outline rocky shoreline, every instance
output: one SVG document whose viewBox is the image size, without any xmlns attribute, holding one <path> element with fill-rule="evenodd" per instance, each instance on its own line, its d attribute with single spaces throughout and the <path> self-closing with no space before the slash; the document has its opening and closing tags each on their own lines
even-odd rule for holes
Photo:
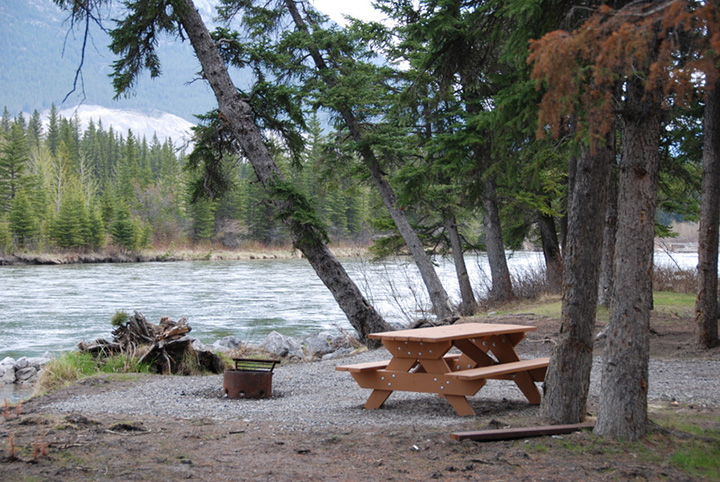
<svg viewBox="0 0 720 482">
<path fill-rule="evenodd" d="M 136 253 L 127 253 L 115 251 L 87 252 L 37 253 L 30 252 L 0 253 L 0 266 L 27 265 L 54 265 L 77 264 L 166 262 L 189 261 L 206 261 L 225 260 L 236 261 L 282 259 L 297 259 L 303 257 L 300 252 L 289 247 L 281 248 L 249 251 L 245 250 L 176 250 L 172 249 L 164 250 L 148 250 Z M 334 246 L 330 248 L 337 257 L 354 257 L 367 255 L 367 248 L 351 246 Z"/>
<path fill-rule="evenodd" d="M 32 386 L 37 380 L 41 371 L 52 358 L 50 354 L 46 353 L 43 357 L 20 357 L 17 360 L 11 357 L 7 357 L 0 361 L 0 385 L 10 385 L 12 384 L 24 386 Z"/>
<path fill-rule="evenodd" d="M 125 263 L 164 262 L 191 261 L 226 260 L 284 259 L 290 259 L 299 257 L 290 251 L 276 251 L 260 253 L 252 252 L 214 252 L 210 250 L 205 252 L 174 252 L 170 251 L 162 252 L 130 253 L 107 252 L 69 253 L 20 253 L 0 255 L 0 266 L 29 265 L 55 265 L 78 264 Z"/>
<path fill-rule="evenodd" d="M 273 330 L 260 344 L 246 344 L 234 336 L 228 336 L 220 339 L 211 344 L 203 344 L 197 339 L 192 339 L 192 345 L 197 350 L 217 352 L 230 354 L 239 350 L 250 353 L 261 353 L 272 358 L 293 361 L 309 361 L 326 360 L 343 357 L 358 351 L 364 351 L 364 346 L 353 336 L 342 332 L 324 331 L 301 337 L 292 337 L 283 335 Z M 30 389 L 37 381 L 40 374 L 48 362 L 54 357 L 48 352 L 41 357 L 21 357 L 17 359 L 8 356 L 0 361 L 0 385 L 15 385 Z"/>
</svg>

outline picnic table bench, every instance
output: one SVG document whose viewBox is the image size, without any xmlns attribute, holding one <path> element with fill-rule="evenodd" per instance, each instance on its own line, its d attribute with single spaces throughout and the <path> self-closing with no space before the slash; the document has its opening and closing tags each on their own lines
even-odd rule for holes
<svg viewBox="0 0 720 482">
<path fill-rule="evenodd" d="M 436 394 L 446 399 L 460 416 L 476 414 L 465 397 L 475 395 L 486 383 L 487 379 L 502 379 L 514 381 L 531 404 L 540 404 L 541 396 L 534 382 L 543 381 L 549 361 L 548 357 L 521 361 L 514 348 L 524 337 L 526 332 L 536 330 L 534 326 L 475 323 L 460 324 L 371 334 L 371 338 L 380 339 L 392 356 L 389 360 L 338 366 L 336 370 L 349 372 L 361 387 L 373 390 L 365 405 L 366 409 L 380 408 L 394 390 L 409 391 Z M 454 346 L 460 353 L 447 353 Z"/>
</svg>

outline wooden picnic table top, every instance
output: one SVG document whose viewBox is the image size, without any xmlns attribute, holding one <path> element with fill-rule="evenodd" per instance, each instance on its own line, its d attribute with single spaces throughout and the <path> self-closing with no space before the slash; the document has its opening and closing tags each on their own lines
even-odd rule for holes
<svg viewBox="0 0 720 482">
<path fill-rule="evenodd" d="M 537 330 L 536 326 L 505 324 L 475 323 L 463 323 L 454 325 L 446 325 L 431 327 L 376 333 L 370 334 L 368 338 L 397 341 L 432 342 L 439 342 L 471 337 L 475 336 L 479 337 L 524 332 Z"/>
</svg>

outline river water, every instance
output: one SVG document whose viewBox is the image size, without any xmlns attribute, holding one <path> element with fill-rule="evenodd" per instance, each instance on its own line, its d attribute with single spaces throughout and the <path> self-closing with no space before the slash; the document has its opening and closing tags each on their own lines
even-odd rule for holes
<svg viewBox="0 0 720 482">
<path fill-rule="evenodd" d="M 151 323 L 158 323 L 162 315 L 177 320 L 186 316 L 193 331 L 191 335 L 208 344 L 229 334 L 250 342 L 259 342 L 272 330 L 295 336 L 326 329 L 352 329 L 330 294 L 304 259 L 284 260 L 211 261 L 123 264 L 93 264 L 46 266 L 0 266 L 0 360 L 6 357 L 35 356 L 72 349 L 78 342 L 111 337 L 110 319 L 116 311 L 141 311 Z M 402 324 L 422 314 L 422 309 L 427 307 L 427 297 L 414 267 L 404 258 L 375 264 L 361 259 L 342 259 L 343 264 L 369 300 L 388 321 Z M 466 258 L 475 290 L 482 293 L 489 277 L 486 256 L 480 255 Z M 517 252 L 510 256 L 509 265 L 513 273 L 540 269 L 543 263 L 541 253 Z M 436 260 L 439 272 L 452 298 L 457 302 L 459 295 L 452 262 L 441 258 Z M 677 263 L 684 267 L 695 267 L 697 256 L 691 253 L 674 255 L 672 261 L 665 255 L 659 255 L 659 263 Z"/>
</svg>

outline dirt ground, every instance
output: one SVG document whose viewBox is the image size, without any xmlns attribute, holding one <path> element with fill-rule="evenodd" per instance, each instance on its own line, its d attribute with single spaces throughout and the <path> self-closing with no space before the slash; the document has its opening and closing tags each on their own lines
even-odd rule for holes
<svg viewBox="0 0 720 482">
<path fill-rule="evenodd" d="M 453 441 L 451 431 L 541 425 L 543 420 L 518 414 L 513 402 L 495 404 L 492 413 L 483 415 L 481 423 L 459 419 L 457 426 L 439 428 L 411 426 L 324 428 L 305 426 L 277 429 L 272 423 L 222 422 L 207 419 L 159 418 L 152 415 L 120 418 L 48 413 L 42 407 L 45 401 L 104 389 L 106 385 L 89 381 L 23 403 L 19 414 L 11 407 L 0 421 L 0 481 L 168 481 L 191 480 L 214 481 L 404 481 L 507 480 L 520 481 L 673 480 L 717 480 L 720 474 L 688 475 L 668 458 L 677 447 L 677 433 L 658 432 L 637 443 L 606 442 L 588 431 L 567 435 L 496 442 Z M 700 352 L 692 347 L 691 321 L 672 314 L 664 314 L 653 320 L 652 356 L 720 359 L 720 351 Z M 652 420 L 686 419 L 716 431 L 720 429 L 720 407 L 693 407 L 669 403 L 653 404 Z M 493 317 L 491 322 L 509 322 L 538 325 L 526 342 L 547 347 L 557 335 L 558 321 L 532 315 Z"/>
</svg>

